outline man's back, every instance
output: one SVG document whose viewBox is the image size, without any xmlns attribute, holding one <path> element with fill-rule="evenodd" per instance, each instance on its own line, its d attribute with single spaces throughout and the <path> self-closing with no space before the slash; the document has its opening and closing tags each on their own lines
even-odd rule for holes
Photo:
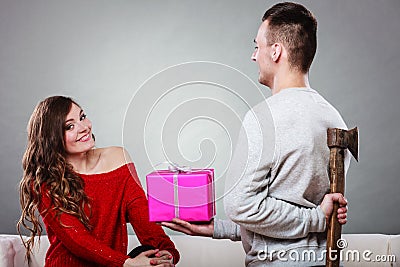
<svg viewBox="0 0 400 267">
<path fill-rule="evenodd" d="M 335 108 L 314 90 L 309 88 L 290 88 L 284 90 L 268 99 L 267 102 L 270 108 L 275 128 L 275 150 L 274 167 L 272 168 L 270 181 L 269 196 L 277 198 L 306 207 L 315 207 L 322 201 L 323 197 L 329 190 L 328 164 L 329 162 L 329 150 L 327 146 L 327 128 L 337 128 L 348 129 L 342 118 Z"/>
<path fill-rule="evenodd" d="M 285 251 L 283 259 L 289 259 L 289 252 L 295 253 L 296 265 L 301 266 L 301 255 L 311 250 L 315 258 L 303 259 L 306 266 L 320 258 L 319 265 L 324 262 L 323 253 L 326 239 L 324 214 L 318 205 L 329 190 L 329 179 L 328 174 L 329 150 L 327 146 L 327 129 L 331 127 L 347 128 L 339 113 L 312 88 L 287 88 L 269 98 L 252 109 L 246 116 L 231 167 L 227 174 L 227 194 L 224 202 L 228 216 L 241 226 L 241 238 L 247 254 L 246 266 L 261 266 L 272 260 L 276 265 L 285 264 L 289 267 L 292 263 L 279 259 L 278 252 Z M 347 157 L 346 164 L 347 170 L 350 157 Z"/>
</svg>

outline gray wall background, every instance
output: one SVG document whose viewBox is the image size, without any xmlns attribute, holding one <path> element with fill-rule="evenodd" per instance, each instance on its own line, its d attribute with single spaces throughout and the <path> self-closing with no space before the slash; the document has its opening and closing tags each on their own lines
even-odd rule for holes
<svg viewBox="0 0 400 267">
<path fill-rule="evenodd" d="M 93 122 L 98 146 L 124 145 L 130 152 L 142 181 L 153 165 L 163 159 L 164 155 L 157 145 L 158 139 L 144 141 L 146 128 L 149 135 L 161 132 L 157 121 L 170 111 L 169 123 L 162 130 L 162 139 L 170 151 L 168 157 L 200 167 L 207 165 L 215 167 L 218 175 L 217 194 L 222 197 L 224 167 L 228 162 L 241 117 L 248 108 L 270 94 L 268 88 L 258 86 L 262 93 L 240 73 L 222 65 L 202 63 L 168 70 L 150 79 L 153 75 L 173 65 L 194 61 L 211 61 L 228 65 L 246 75 L 257 85 L 257 66 L 250 60 L 254 39 L 264 11 L 277 1 L 194 1 L 124 1 L 88 0 L 84 1 L 18 0 L 0 0 L 0 125 L 1 129 L 0 150 L 0 233 L 15 233 L 15 226 L 20 214 L 17 186 L 22 174 L 21 161 L 26 142 L 26 125 L 35 105 L 46 96 L 58 94 L 73 96 L 84 108 Z M 400 182 L 398 172 L 400 148 L 399 129 L 399 83 L 400 1 L 396 0 L 321 0 L 317 1 L 300 1 L 313 11 L 319 22 L 319 46 L 310 76 L 311 85 L 338 108 L 350 127 L 357 125 L 360 131 L 360 163 L 353 162 L 348 174 L 346 194 L 349 201 L 349 222 L 344 228 L 345 233 L 377 233 L 400 234 L 399 194 Z M 182 82 L 181 78 L 186 76 L 193 80 L 204 79 L 224 84 L 232 90 L 220 90 L 218 86 L 200 83 L 172 93 L 150 117 L 151 121 L 144 126 L 145 110 L 167 89 L 162 86 Z M 193 122 L 189 128 L 181 126 L 200 109 L 213 111 L 199 115 L 209 119 Z M 224 217 L 221 197 L 217 203 L 219 217 Z M 190 105 L 179 106 L 182 95 Z M 211 123 L 214 111 L 218 123 Z M 237 97 L 231 92 L 237 92 L 243 99 Z M 194 101 L 204 97 L 206 102 Z M 167 110 L 171 102 L 174 109 Z"/>
</svg>

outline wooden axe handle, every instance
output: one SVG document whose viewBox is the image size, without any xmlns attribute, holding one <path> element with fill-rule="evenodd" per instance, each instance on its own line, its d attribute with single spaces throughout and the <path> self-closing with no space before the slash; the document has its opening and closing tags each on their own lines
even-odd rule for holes
<svg viewBox="0 0 400 267">
<path fill-rule="evenodd" d="M 330 193 L 340 193 L 344 196 L 345 186 L 344 150 L 348 149 L 352 153 L 356 160 L 358 160 L 358 129 L 356 126 L 354 129 L 348 130 L 336 128 L 330 128 L 327 132 L 327 143 L 330 150 L 329 170 L 330 184 Z M 335 201 L 332 215 L 329 222 L 327 238 L 327 243 L 326 266 L 333 267 L 333 266 L 338 267 L 340 263 L 340 250 L 343 247 L 339 247 L 337 243 L 341 238 L 341 230 L 342 228 L 337 219 L 339 204 Z"/>
<path fill-rule="evenodd" d="M 337 245 L 338 240 L 341 239 L 341 233 L 342 227 L 338 221 L 337 216 L 339 205 L 336 201 L 334 204 L 333 213 L 330 219 L 330 222 L 328 228 L 327 243 L 326 266 L 333 267 L 338 267 L 340 262 L 340 249 Z M 344 149 L 335 147 L 330 149 L 330 160 L 329 167 L 330 173 L 331 185 L 330 189 L 331 193 L 339 193 L 344 194 L 345 187 L 344 178 Z"/>
</svg>

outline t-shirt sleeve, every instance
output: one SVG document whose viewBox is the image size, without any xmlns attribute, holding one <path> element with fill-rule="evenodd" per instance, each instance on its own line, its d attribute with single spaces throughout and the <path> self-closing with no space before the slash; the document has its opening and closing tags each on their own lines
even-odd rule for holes
<svg viewBox="0 0 400 267">
<path fill-rule="evenodd" d="M 77 257 L 106 266 L 122 267 L 128 256 L 118 251 L 112 249 L 94 238 L 89 231 L 76 216 L 62 212 L 59 218 L 57 215 L 57 211 L 52 208 L 52 202 L 45 190 L 42 190 L 43 193 L 41 198 L 41 202 L 39 206 L 39 210 L 41 214 L 46 227 L 50 229 L 66 248 Z"/>
<path fill-rule="evenodd" d="M 144 192 L 139 182 L 136 171 L 133 164 L 130 164 L 129 168 L 130 172 L 125 188 L 125 195 L 127 206 L 127 219 L 131 224 L 139 240 L 142 245 L 150 245 L 161 250 L 166 250 L 172 254 L 175 264 L 179 261 L 180 256 L 174 244 L 165 233 L 161 226 L 149 221 L 148 206 L 148 202 Z"/>
</svg>

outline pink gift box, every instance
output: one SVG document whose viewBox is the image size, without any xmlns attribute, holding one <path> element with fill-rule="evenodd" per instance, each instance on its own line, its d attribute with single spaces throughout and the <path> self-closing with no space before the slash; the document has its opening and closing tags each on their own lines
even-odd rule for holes
<svg viewBox="0 0 400 267">
<path fill-rule="evenodd" d="M 186 221 L 197 221 L 195 222 L 209 221 L 215 214 L 215 208 L 214 173 L 214 169 L 196 169 L 186 172 L 179 171 L 175 172 L 167 170 L 159 170 L 151 173 L 146 176 L 148 204 L 149 204 L 149 217 L 150 221 L 155 222 L 170 221 L 174 218 L 179 218 Z"/>
</svg>

